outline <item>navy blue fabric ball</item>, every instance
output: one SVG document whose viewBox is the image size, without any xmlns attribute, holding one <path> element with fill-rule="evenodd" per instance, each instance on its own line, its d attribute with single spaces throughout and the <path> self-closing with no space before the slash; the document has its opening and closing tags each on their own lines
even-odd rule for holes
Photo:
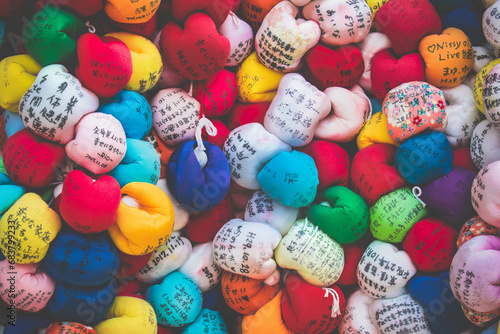
<svg viewBox="0 0 500 334">
<path fill-rule="evenodd" d="M 106 232 L 95 234 L 81 234 L 69 228 L 63 228 L 52 242 L 48 251 L 41 263 L 42 267 L 46 273 L 58 283 L 60 282 L 77 286 L 97 286 L 103 284 L 111 279 L 116 273 L 120 263 L 116 247 Z"/>
<path fill-rule="evenodd" d="M 207 164 L 202 168 L 199 163 L 194 152 L 197 142 L 195 141 L 187 141 L 178 146 L 171 156 L 166 170 L 166 174 L 170 190 L 179 203 L 190 211 L 205 211 L 213 208 L 221 202 L 229 189 L 230 183 L 230 174 L 228 161 L 221 149 L 217 146 L 207 142 L 203 142 L 206 148 L 205 152 L 208 158 Z"/>
<path fill-rule="evenodd" d="M 482 19 L 484 8 L 481 3 L 475 3 L 472 1 L 467 1 L 469 2 L 460 7 L 448 12 L 442 16 L 442 20 L 443 30 L 450 27 L 454 27 L 463 31 L 469 38 L 473 46 L 484 44 L 485 38 L 482 27 Z"/>
</svg>

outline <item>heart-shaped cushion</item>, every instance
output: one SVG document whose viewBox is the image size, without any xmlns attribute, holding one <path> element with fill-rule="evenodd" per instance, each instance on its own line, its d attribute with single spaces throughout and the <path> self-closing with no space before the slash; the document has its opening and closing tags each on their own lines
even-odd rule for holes
<svg viewBox="0 0 500 334">
<path fill-rule="evenodd" d="M 270 276 L 277 270 L 277 265 L 273 257 L 275 248 L 277 247 L 281 239 L 281 235 L 278 230 L 269 224 L 257 222 L 247 222 L 240 219 L 232 219 L 223 226 L 218 232 L 213 241 L 213 253 L 216 263 L 224 270 L 257 279 L 266 279 Z"/>
<path fill-rule="evenodd" d="M 328 88 L 324 91 L 330 100 L 332 109 L 331 113 L 320 121 L 315 131 L 315 137 L 339 143 L 344 143 L 353 140 L 360 131 L 372 113 L 372 106 L 370 101 L 360 86 L 356 85 L 348 90 L 341 87 L 332 87 Z"/>
<path fill-rule="evenodd" d="M 32 86 L 26 91 L 21 100 L 19 106 L 19 114 L 22 118 L 25 126 L 37 135 L 58 143 L 65 144 L 75 137 L 75 125 L 83 116 L 96 110 L 99 105 L 98 97 L 93 93 L 82 86 L 80 82 L 72 75 L 68 71 L 63 65 L 57 64 L 46 66 L 39 72 Z"/>
<path fill-rule="evenodd" d="M 243 19 L 250 24 L 255 31 L 258 30 L 265 17 L 274 6 L 278 4 L 282 0 L 241 0 L 241 4 L 240 8 Z"/>
<path fill-rule="evenodd" d="M 53 182 L 58 172 L 57 168 L 65 163 L 66 155 L 62 146 L 47 141 L 33 134 L 26 129 L 17 132 L 8 138 L 3 152 L 3 163 L 6 171 L 9 176 L 16 184 L 32 188 L 38 188 L 46 186 Z"/>
<path fill-rule="evenodd" d="M 377 11 L 374 17 L 374 25 L 377 30 L 386 34 L 391 40 L 393 50 L 398 56 L 410 53 L 416 51 L 418 47 L 418 43 L 422 37 L 431 34 L 436 34 L 441 32 L 441 20 L 436 10 L 429 0 L 424 0 L 414 3 L 410 0 L 390 0 Z"/>
<path fill-rule="evenodd" d="M 407 283 L 417 272 L 417 270 L 406 252 L 397 248 L 393 245 L 375 239 L 366 249 L 358 265 L 357 271 L 358 283 L 362 290 L 370 296 L 378 299 L 393 298 L 403 295 L 405 291 L 405 287 Z"/>
<path fill-rule="evenodd" d="M 425 81 L 438 87 L 456 87 L 464 81 L 471 70 L 474 60 L 472 45 L 468 37 L 462 30 L 453 27 L 445 29 L 440 35 L 432 35 L 424 37 L 419 44 L 419 52 L 423 58 L 425 63 Z"/>
<path fill-rule="evenodd" d="M 369 310 L 371 305 L 375 299 L 360 289 L 349 296 L 342 320 L 339 325 L 340 334 L 351 333 L 368 334 L 377 333 L 377 329 L 370 316 Z"/>
<path fill-rule="evenodd" d="M 300 151 L 307 154 L 313 158 L 318 171 L 318 180 L 319 178 L 318 190 L 324 189 L 328 187 L 336 185 L 343 186 L 347 186 L 349 180 L 350 162 L 350 158 L 347 152 L 340 146 L 330 141 L 324 140 L 314 140 L 309 144 L 298 149 Z"/>
<path fill-rule="evenodd" d="M 307 81 L 299 73 L 288 73 L 281 79 L 277 93 L 270 106 L 264 119 L 264 125 L 267 131 L 275 135 L 282 140 L 292 146 L 296 147 L 305 146 L 311 142 L 315 134 L 316 129 L 320 121 L 328 115 L 331 109 L 331 103 L 329 97 Z"/>
<path fill-rule="evenodd" d="M 208 308 L 203 308 L 197 318 L 183 329 L 183 333 L 188 334 L 195 334 L 200 333 L 203 331 L 207 331 L 210 333 L 227 333 L 228 331 L 226 324 L 223 318 L 219 312 Z"/>
<path fill-rule="evenodd" d="M 369 221 L 369 210 L 363 198 L 346 187 L 338 186 L 334 186 L 321 193 L 316 199 L 316 204 L 311 205 L 306 212 L 307 217 L 331 237 L 341 244 L 354 242 L 362 238 L 365 233 L 368 229 Z"/>
<path fill-rule="evenodd" d="M 306 54 L 305 59 L 307 66 L 305 73 L 307 79 L 321 90 L 331 87 L 340 87 L 349 88 L 356 84 L 364 73 L 365 65 L 361 52 L 356 46 L 352 45 L 343 46 L 331 49 L 321 44 L 318 44 Z"/>
<path fill-rule="evenodd" d="M 487 223 L 480 217 L 477 215 L 468 220 L 461 228 L 457 240 L 457 249 L 459 249 L 464 243 L 477 236 L 482 235 L 492 235 L 500 237 L 500 229 Z"/>
<path fill-rule="evenodd" d="M 203 112 L 206 117 L 219 117 L 228 113 L 231 109 L 236 100 L 238 87 L 237 87 L 235 74 L 227 70 L 223 69 L 212 77 L 204 82 L 202 87 L 194 92 L 193 97 L 199 101 L 203 108 Z"/>
<path fill-rule="evenodd" d="M 155 14 L 159 7 L 161 1 L 136 0 L 132 2 L 128 3 L 124 3 L 118 0 L 107 0 L 104 4 L 104 11 L 108 17 L 117 22 L 124 23 L 142 23 L 146 22 Z"/>
<path fill-rule="evenodd" d="M 255 48 L 260 61 L 267 67 L 278 72 L 296 72 L 302 65 L 301 61 L 304 54 L 318 43 L 321 35 L 321 31 L 319 26 L 316 22 L 311 20 L 307 21 L 295 19 L 299 12 L 299 8 L 294 5 L 290 2 L 282 1 L 275 6 L 266 16 L 255 36 Z"/>
<path fill-rule="evenodd" d="M 97 334 L 95 330 L 91 326 L 86 326 L 77 322 L 60 321 L 54 322 L 46 329 L 46 334 L 61 334 L 66 331 L 70 331 L 71 333 L 78 334 Z"/>
<path fill-rule="evenodd" d="M 360 50 L 364 61 L 365 67 L 364 72 L 358 83 L 368 94 L 372 92 L 372 83 L 371 79 L 372 73 L 371 71 L 372 67 L 372 63 L 375 56 L 382 51 L 391 48 L 391 43 L 389 39 L 385 34 L 378 32 L 371 32 L 360 42 L 356 44 Z"/>
<path fill-rule="evenodd" d="M 194 281 L 203 293 L 205 293 L 210 290 L 215 291 L 218 291 L 213 289 L 219 284 L 223 270 L 219 267 L 215 261 L 213 253 L 213 246 L 212 242 L 206 242 L 208 243 L 198 244 L 194 246 L 191 254 L 188 259 L 179 269 L 179 271 Z M 219 294 L 216 295 L 220 298 Z"/>
<path fill-rule="evenodd" d="M 133 70 L 130 79 L 124 89 L 135 91 L 139 93 L 143 93 L 153 88 L 159 80 L 162 72 L 163 65 L 160 53 L 154 44 L 149 40 L 142 36 L 128 32 L 114 32 L 103 35 L 103 38 L 111 37 L 120 40 L 126 44 L 131 53 Z"/>
<path fill-rule="evenodd" d="M 12 205 L 5 213 L 0 220 L 0 248 L 3 254 L 7 255 L 8 260 L 21 264 L 38 263 L 44 258 L 49 248 L 50 244 L 60 231 L 61 227 L 61 220 L 58 214 L 47 205 L 39 195 L 30 192 L 25 194 Z M 12 245 L 13 239 L 12 235 L 20 237 L 22 233 L 22 237 L 16 238 L 17 247 L 13 249 Z"/>
<path fill-rule="evenodd" d="M 131 78 L 133 67 L 131 54 L 126 44 L 117 39 L 111 38 L 100 38 L 96 35 L 91 33 L 87 33 L 78 38 L 77 49 L 78 59 L 79 63 L 75 69 L 76 77 L 81 81 L 83 85 L 96 94 L 101 97 L 110 97 L 115 95 L 123 89 Z"/>
<path fill-rule="evenodd" d="M 4 109 L 17 112 L 19 103 L 24 94 L 33 84 L 37 75 L 42 68 L 30 55 L 22 54 L 3 58 L 0 62 L 0 68 L 3 74 L 0 77 L 0 107 L 4 108 Z"/>
<path fill-rule="evenodd" d="M 366 1 L 354 2 L 347 0 L 313 0 L 303 7 L 303 16 L 307 19 L 316 21 L 321 28 L 321 41 L 328 46 L 341 46 L 359 42 L 367 36 L 370 30 L 372 23 L 372 13 Z"/>
<path fill-rule="evenodd" d="M 109 172 L 119 164 L 123 159 L 127 150 L 127 143 L 125 133 L 121 124 L 118 120 L 111 115 L 95 112 L 83 117 L 76 127 L 76 137 L 65 145 L 65 150 L 69 158 L 90 171 L 95 174 L 103 174 Z"/>
<path fill-rule="evenodd" d="M 119 260 L 117 250 L 107 233 L 87 234 L 83 234 L 67 227 L 61 230 L 53 241 L 49 250 L 41 263 L 42 267 L 49 276 L 59 282 L 76 286 L 97 286 L 107 283 L 116 273 L 119 266 Z"/>
<path fill-rule="evenodd" d="M 157 316 L 158 323 L 170 327 L 181 327 L 189 323 L 193 322 L 202 310 L 202 293 L 193 281 L 183 274 L 177 271 L 175 271 L 163 279 L 161 283 L 150 286 L 146 292 L 146 299 L 152 306 Z M 184 307 L 184 303 L 189 304 L 189 308 Z M 178 288 L 172 290 L 172 285 Z M 179 295 L 181 288 L 183 292 Z"/>
<path fill-rule="evenodd" d="M 251 26 L 245 21 L 241 19 L 233 13 L 230 14 L 218 29 L 219 33 L 224 36 L 229 40 L 231 48 L 230 49 L 230 53 L 225 66 L 236 66 L 245 60 L 252 51 L 254 43 L 254 35 Z"/>
<path fill-rule="evenodd" d="M 444 271 L 437 277 L 418 274 L 411 279 L 407 286 L 409 294 L 423 307 L 433 333 L 438 334 L 457 334 L 462 333 L 469 324 L 460 306 L 460 304 L 455 298 L 450 288 L 449 279 L 449 271 Z"/>
<path fill-rule="evenodd" d="M 387 118 L 384 113 L 379 111 L 371 115 L 370 119 L 366 122 L 356 138 L 356 143 L 359 150 L 361 150 L 371 145 L 376 144 L 387 144 L 397 146 L 397 145 L 391 138 L 388 133 L 387 126 Z"/>
<path fill-rule="evenodd" d="M 329 237 L 328 235 L 307 219 L 299 219 L 293 225 L 286 236 L 284 236 L 275 251 L 275 255 L 276 261 L 280 267 L 295 270 L 309 283 L 319 287 L 327 287 L 335 283 L 339 278 L 343 270 L 344 264 L 344 255 L 342 247 L 334 240 Z"/>
<path fill-rule="evenodd" d="M 326 288 L 321 288 L 308 283 L 295 273 L 291 273 L 286 276 L 284 288 L 281 295 L 282 311 L 283 320 L 287 327 L 297 333 L 330 333 L 336 328 L 340 321 L 345 308 L 345 300 L 344 295 L 338 286 L 333 285 Z"/>
<path fill-rule="evenodd" d="M 230 131 L 231 131 L 240 126 L 250 123 L 259 123 L 263 124 L 263 121 L 266 113 L 270 106 L 270 102 L 251 103 L 245 104 L 247 103 L 236 102 L 233 106 L 229 113 L 225 115 L 225 123 Z"/>
<path fill-rule="evenodd" d="M 457 252 L 453 260 L 450 271 L 450 282 L 453 293 L 458 300 L 465 306 L 475 311 L 482 312 L 495 312 L 500 306 L 500 301 L 497 282 L 499 275 L 498 266 L 499 260 L 500 238 L 492 235 L 480 235 L 466 242 L 462 246 Z"/>
<path fill-rule="evenodd" d="M 381 197 L 370 209 L 370 230 L 375 238 L 384 242 L 399 243 L 403 241 L 406 236 L 417 222 L 429 215 L 429 210 L 425 208 L 418 198 L 413 195 L 412 190 L 408 187 L 402 187 L 391 192 Z"/>
<path fill-rule="evenodd" d="M 166 172 L 169 185 L 172 192 L 176 199 L 187 209 L 193 211 L 206 211 L 218 205 L 224 198 L 229 190 L 230 180 L 230 169 L 226 158 L 220 148 L 207 142 L 203 142 L 205 149 L 204 153 L 208 159 L 207 165 L 201 165 L 197 157 L 196 153 L 201 151 L 195 150 L 196 141 L 186 141 L 176 148 L 169 161 Z"/>
<path fill-rule="evenodd" d="M 47 5 L 35 14 L 23 32 L 23 45 L 30 55 L 39 63 L 43 66 L 51 64 L 61 63 L 71 58 L 76 50 L 77 42 L 78 38 L 87 31 L 84 21 L 77 15 L 68 10 L 51 5 Z"/>
<path fill-rule="evenodd" d="M 500 161 L 496 161 L 486 166 L 478 173 L 474 179 L 471 192 L 472 194 L 472 203 L 476 211 L 485 222 L 496 227 L 500 227 L 500 202 L 498 196 L 500 191 L 498 187 L 498 181 L 497 174 L 500 170 Z"/>
<path fill-rule="evenodd" d="M 451 226 L 440 220 L 432 217 L 429 217 L 418 222 L 414 225 L 403 241 L 402 247 L 408 254 L 418 269 L 425 272 L 438 272 L 448 270 L 453 259 L 456 249 L 457 232 Z"/>
<path fill-rule="evenodd" d="M 228 161 L 232 180 L 239 185 L 247 189 L 256 190 L 262 188 L 257 177 L 264 165 L 281 152 L 287 151 L 291 151 L 291 147 L 276 136 L 270 133 L 259 123 L 250 123 L 241 126 L 231 131 L 224 145 L 223 151 Z"/>
<path fill-rule="evenodd" d="M 203 12 L 209 15 L 212 19 L 218 28 L 225 20 L 233 6 L 233 0 L 195 0 L 187 2 L 182 0 L 172 0 L 171 10 L 174 17 L 176 21 L 182 22 L 186 21 L 190 14 L 197 12 Z"/>
<path fill-rule="evenodd" d="M 398 171 L 410 184 L 425 184 L 433 181 L 441 177 L 450 172 L 453 161 L 453 151 L 451 145 L 444 134 L 439 132 L 432 131 L 422 133 L 408 139 L 396 150 L 395 160 Z"/>
<path fill-rule="evenodd" d="M 244 315 L 253 314 L 275 297 L 280 290 L 280 284 L 269 285 L 263 280 L 254 279 L 246 276 L 225 271 L 223 271 L 221 278 L 221 283 L 222 293 L 225 301 L 230 308 L 239 313 Z"/>
<path fill-rule="evenodd" d="M 153 126 L 157 133 L 166 144 L 172 146 L 177 146 L 183 142 L 195 139 L 195 132 L 200 116 L 200 104 L 196 99 L 180 88 L 170 88 L 159 91 L 150 102 L 153 118 Z"/>
<path fill-rule="evenodd" d="M 117 181 L 112 177 L 105 175 L 101 178 L 95 181 L 81 171 L 73 170 L 65 177 L 59 210 L 61 215 L 65 222 L 78 232 L 85 233 L 98 233 L 104 231 L 114 223 L 121 197 L 120 187 Z"/>
<path fill-rule="evenodd" d="M 268 196 L 264 191 L 255 191 L 248 201 L 245 210 L 245 221 L 265 222 L 273 226 L 278 229 L 282 236 L 286 235 L 291 227 L 295 222 L 299 213 L 299 209 L 284 205 Z"/>
<path fill-rule="evenodd" d="M 9 260 L 0 261 L 0 296 L 9 306 L 14 305 L 14 309 L 30 312 L 38 312 L 44 308 L 54 293 L 56 282 L 43 271 L 38 264 L 19 264 L 9 263 Z"/>
<path fill-rule="evenodd" d="M 397 143 L 401 143 L 411 137 L 428 129 L 443 132 L 448 123 L 446 111 L 446 103 L 442 91 L 435 87 L 427 83 L 420 81 L 412 81 L 414 82 L 405 83 L 398 86 L 389 91 L 383 102 L 383 111 L 387 118 L 388 129 L 390 137 Z"/>
<path fill-rule="evenodd" d="M 394 165 L 394 159 L 397 148 L 395 146 L 387 144 L 373 144 L 362 149 L 354 156 L 351 166 L 351 179 L 352 189 L 364 198 L 368 205 L 371 206 L 382 196 L 392 191 L 400 188 L 406 184 L 406 180 L 400 175 Z"/>
<path fill-rule="evenodd" d="M 183 231 L 190 241 L 197 243 L 202 243 L 212 241 L 215 236 L 222 226 L 234 217 L 234 207 L 231 198 L 228 193 L 219 204 L 212 208 L 192 216 L 189 220 L 189 222 Z"/>
<path fill-rule="evenodd" d="M 275 334 L 294 334 L 285 324 L 282 319 L 281 302 L 281 298 L 282 292 L 280 291 L 276 296 L 258 310 L 255 314 L 247 315 L 244 317 L 241 325 L 242 333 L 249 334 L 255 334 L 267 332 Z"/>
<path fill-rule="evenodd" d="M 121 189 L 122 195 L 122 199 L 119 206 L 115 223 L 107 230 L 119 250 L 130 255 L 143 255 L 151 252 L 165 243 L 171 235 L 175 218 L 173 207 L 167 195 L 158 187 L 149 183 L 133 182 L 128 184 Z"/>
<path fill-rule="evenodd" d="M 97 333 L 116 333 L 130 331 L 144 333 L 155 333 L 157 330 L 157 321 L 156 316 L 152 307 L 148 302 L 139 298 L 124 296 L 117 296 L 110 309 L 101 322 L 94 326 Z"/>
<path fill-rule="evenodd" d="M 387 49 L 378 53 L 373 59 L 371 67 L 371 84 L 373 93 L 377 100 L 381 102 L 383 101 L 389 91 L 402 84 L 414 81 L 425 81 L 425 64 L 421 57 L 418 53 L 413 53 L 407 54 L 401 57 L 397 57 L 392 50 L 387 50 Z"/>
<path fill-rule="evenodd" d="M 270 69 L 263 65 L 259 60 L 256 52 L 253 52 L 243 61 L 236 72 L 236 76 L 238 91 L 238 101 L 245 103 L 271 102 L 275 96 L 279 85 L 284 73 L 277 72 Z"/>
<path fill-rule="evenodd" d="M 230 44 L 228 39 L 217 32 L 215 24 L 211 17 L 201 12 L 197 12 L 189 15 L 185 22 L 183 28 L 174 22 L 170 22 L 162 29 L 161 36 L 161 47 L 168 65 L 182 75 L 191 80 L 203 80 L 211 77 L 223 69 L 229 56 L 230 48 Z"/>
</svg>

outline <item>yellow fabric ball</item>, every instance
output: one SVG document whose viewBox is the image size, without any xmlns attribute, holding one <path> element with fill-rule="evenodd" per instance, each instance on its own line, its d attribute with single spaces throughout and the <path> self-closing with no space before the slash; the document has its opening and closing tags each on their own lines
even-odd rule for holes
<svg viewBox="0 0 500 334">
<path fill-rule="evenodd" d="M 371 116 L 371 117 L 362 129 L 359 134 L 356 140 L 357 146 L 359 150 L 373 144 L 388 144 L 398 146 L 391 138 L 388 133 L 387 124 L 387 119 L 386 115 L 382 112 L 377 112 Z"/>
</svg>

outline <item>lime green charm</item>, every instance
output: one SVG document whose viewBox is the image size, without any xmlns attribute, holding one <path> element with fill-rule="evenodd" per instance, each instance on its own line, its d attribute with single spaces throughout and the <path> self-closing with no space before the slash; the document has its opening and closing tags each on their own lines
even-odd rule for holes
<svg viewBox="0 0 500 334">
<path fill-rule="evenodd" d="M 420 200 L 413 195 L 411 188 L 407 187 L 402 187 L 383 196 L 370 208 L 370 230 L 375 238 L 382 241 L 392 243 L 401 243 L 412 227 L 419 221 L 426 217 L 429 213 Z"/>
<path fill-rule="evenodd" d="M 328 189 L 319 195 L 318 199 L 324 202 L 310 206 L 306 213 L 308 219 L 320 228 L 332 238 L 340 244 L 351 243 L 356 241 L 363 237 L 368 228 L 369 222 L 369 209 L 363 198 L 344 186 L 335 186 Z"/>
<path fill-rule="evenodd" d="M 63 62 L 73 56 L 76 50 L 77 41 L 80 36 L 87 31 L 85 23 L 76 15 L 63 9 L 47 5 L 35 14 L 23 32 L 23 45 L 30 55 L 39 63 L 43 66 Z"/>
<path fill-rule="evenodd" d="M 8 174 L 5 169 L 4 165 L 3 160 L 4 159 L 0 158 L 0 173 L 2 173 L 6 175 Z"/>
</svg>

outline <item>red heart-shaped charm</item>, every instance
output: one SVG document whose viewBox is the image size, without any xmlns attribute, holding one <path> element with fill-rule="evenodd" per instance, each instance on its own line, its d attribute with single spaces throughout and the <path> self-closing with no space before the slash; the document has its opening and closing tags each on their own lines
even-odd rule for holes
<svg viewBox="0 0 500 334">
<path fill-rule="evenodd" d="M 408 54 L 398 59 L 392 51 L 386 49 L 378 53 L 372 60 L 371 77 L 372 90 L 374 95 L 378 101 L 382 102 L 389 91 L 401 84 L 414 81 L 425 81 L 425 64 L 419 53 L 414 53 Z"/>
<path fill-rule="evenodd" d="M 196 88 L 193 96 L 203 105 L 203 112 L 206 117 L 219 117 L 229 112 L 236 100 L 237 94 L 237 86 L 235 74 L 227 70 L 222 70 L 204 83 L 203 87 Z"/>
<path fill-rule="evenodd" d="M 77 51 L 79 63 L 75 69 L 76 76 L 82 83 L 87 88 L 101 97 L 110 97 L 115 95 L 123 89 L 131 78 L 133 67 L 131 53 L 125 43 L 117 39 L 110 37 L 99 38 L 96 34 L 86 33 L 79 38 L 77 45 Z"/>
<path fill-rule="evenodd" d="M 16 184 L 32 188 L 39 188 L 49 185 L 55 178 L 58 167 L 64 164 L 66 156 L 64 146 L 58 145 L 48 141 L 32 133 L 28 129 L 24 129 L 17 132 L 7 139 L 3 153 L 3 161 L 5 169 L 10 177 Z"/>
<path fill-rule="evenodd" d="M 360 51 L 357 47 L 350 45 L 343 46 L 331 49 L 323 45 L 318 44 L 305 55 L 307 66 L 305 73 L 305 78 L 321 90 L 334 86 L 339 87 L 349 88 L 356 84 L 364 73 L 365 64 Z"/>
<path fill-rule="evenodd" d="M 191 0 L 187 1 L 183 0 L 172 0 L 172 12 L 174 17 L 177 21 L 182 22 L 191 14 L 198 11 L 200 12 L 204 12 L 210 16 L 213 20 L 216 26 L 219 27 L 224 21 L 227 17 L 233 6 L 234 0 Z"/>
<path fill-rule="evenodd" d="M 113 177 L 106 175 L 95 181 L 80 170 L 72 170 L 65 178 L 63 185 L 59 210 L 62 217 L 72 228 L 81 233 L 99 233 L 109 228 L 115 221 L 116 215 L 121 199 L 121 190 L 119 184 Z"/>
<path fill-rule="evenodd" d="M 170 22 L 162 29 L 160 42 L 162 51 L 169 66 L 180 74 L 191 80 L 203 80 L 212 77 L 223 69 L 229 56 L 230 50 L 230 43 L 227 38 L 219 34 L 213 20 L 206 14 L 198 12 L 189 16 L 184 25 L 184 31 L 176 22 Z"/>
</svg>

